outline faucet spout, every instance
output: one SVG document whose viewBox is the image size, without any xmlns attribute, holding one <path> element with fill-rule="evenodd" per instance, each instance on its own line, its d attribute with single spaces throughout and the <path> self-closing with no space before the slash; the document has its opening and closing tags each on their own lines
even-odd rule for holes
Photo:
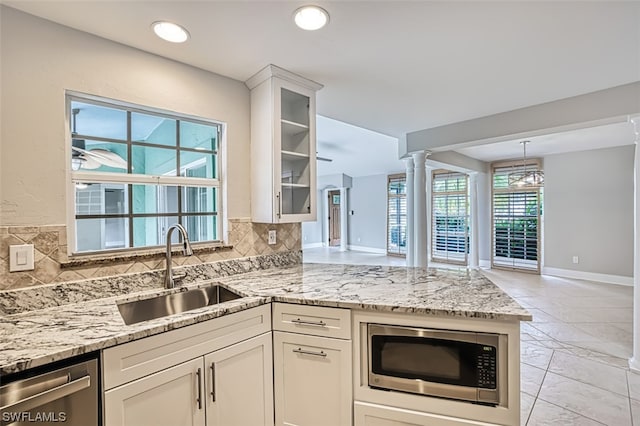
<svg viewBox="0 0 640 426">
<path fill-rule="evenodd" d="M 171 236 L 174 229 L 177 229 L 182 238 L 183 252 L 184 256 L 191 256 L 193 253 L 186 229 L 181 224 L 174 224 L 167 230 L 166 237 L 166 251 L 165 255 L 166 259 L 166 266 L 164 280 L 164 287 L 167 289 L 171 289 L 175 287 L 175 281 L 173 275 L 172 267 Z"/>
</svg>

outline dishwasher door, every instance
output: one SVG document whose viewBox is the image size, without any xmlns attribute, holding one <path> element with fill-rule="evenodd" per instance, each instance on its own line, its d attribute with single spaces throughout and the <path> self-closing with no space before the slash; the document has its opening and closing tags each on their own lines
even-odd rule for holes
<svg viewBox="0 0 640 426">
<path fill-rule="evenodd" d="M 88 426 L 99 425 L 98 387 L 98 359 L 91 359 L 36 376 L 1 384 L 0 389 L 0 426 L 43 425 Z"/>
</svg>

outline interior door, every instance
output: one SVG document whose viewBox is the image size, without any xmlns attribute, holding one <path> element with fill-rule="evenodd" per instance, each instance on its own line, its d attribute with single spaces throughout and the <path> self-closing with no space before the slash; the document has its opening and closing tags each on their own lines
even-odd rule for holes
<svg viewBox="0 0 640 426">
<path fill-rule="evenodd" d="M 340 246 L 340 202 L 341 204 L 340 195 L 340 191 L 329 191 L 328 194 L 329 216 L 329 246 Z"/>
</svg>

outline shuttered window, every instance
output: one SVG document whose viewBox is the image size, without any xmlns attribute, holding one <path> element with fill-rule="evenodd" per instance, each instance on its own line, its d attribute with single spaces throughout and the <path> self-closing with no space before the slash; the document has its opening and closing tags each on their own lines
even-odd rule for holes
<svg viewBox="0 0 640 426">
<path fill-rule="evenodd" d="M 407 209 L 406 186 L 406 174 L 388 175 L 388 200 L 387 223 L 387 253 L 391 255 L 406 256 L 407 230 Z"/>
<path fill-rule="evenodd" d="M 469 245 L 469 213 L 468 190 L 468 175 L 461 173 L 438 170 L 433 172 L 432 187 L 432 242 L 431 247 L 433 260 L 448 263 L 466 264 Z"/>
<path fill-rule="evenodd" d="M 509 173 L 520 171 L 524 168 L 520 165 L 498 165 L 493 167 L 493 181 L 492 196 L 493 200 L 492 217 L 493 223 L 492 242 L 492 267 L 515 269 L 534 272 L 540 272 L 539 251 L 541 200 L 541 188 L 510 187 L 508 177 Z"/>
</svg>

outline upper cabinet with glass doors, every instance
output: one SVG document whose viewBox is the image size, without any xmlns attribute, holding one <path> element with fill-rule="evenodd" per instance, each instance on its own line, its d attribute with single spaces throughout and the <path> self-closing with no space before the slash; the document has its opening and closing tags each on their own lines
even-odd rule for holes
<svg viewBox="0 0 640 426">
<path fill-rule="evenodd" d="M 246 84 L 251 91 L 251 154 L 252 186 L 251 205 L 253 221 L 263 223 L 280 223 L 310 221 L 316 221 L 316 165 L 315 92 L 324 86 L 270 64 L 248 80 Z"/>
</svg>

